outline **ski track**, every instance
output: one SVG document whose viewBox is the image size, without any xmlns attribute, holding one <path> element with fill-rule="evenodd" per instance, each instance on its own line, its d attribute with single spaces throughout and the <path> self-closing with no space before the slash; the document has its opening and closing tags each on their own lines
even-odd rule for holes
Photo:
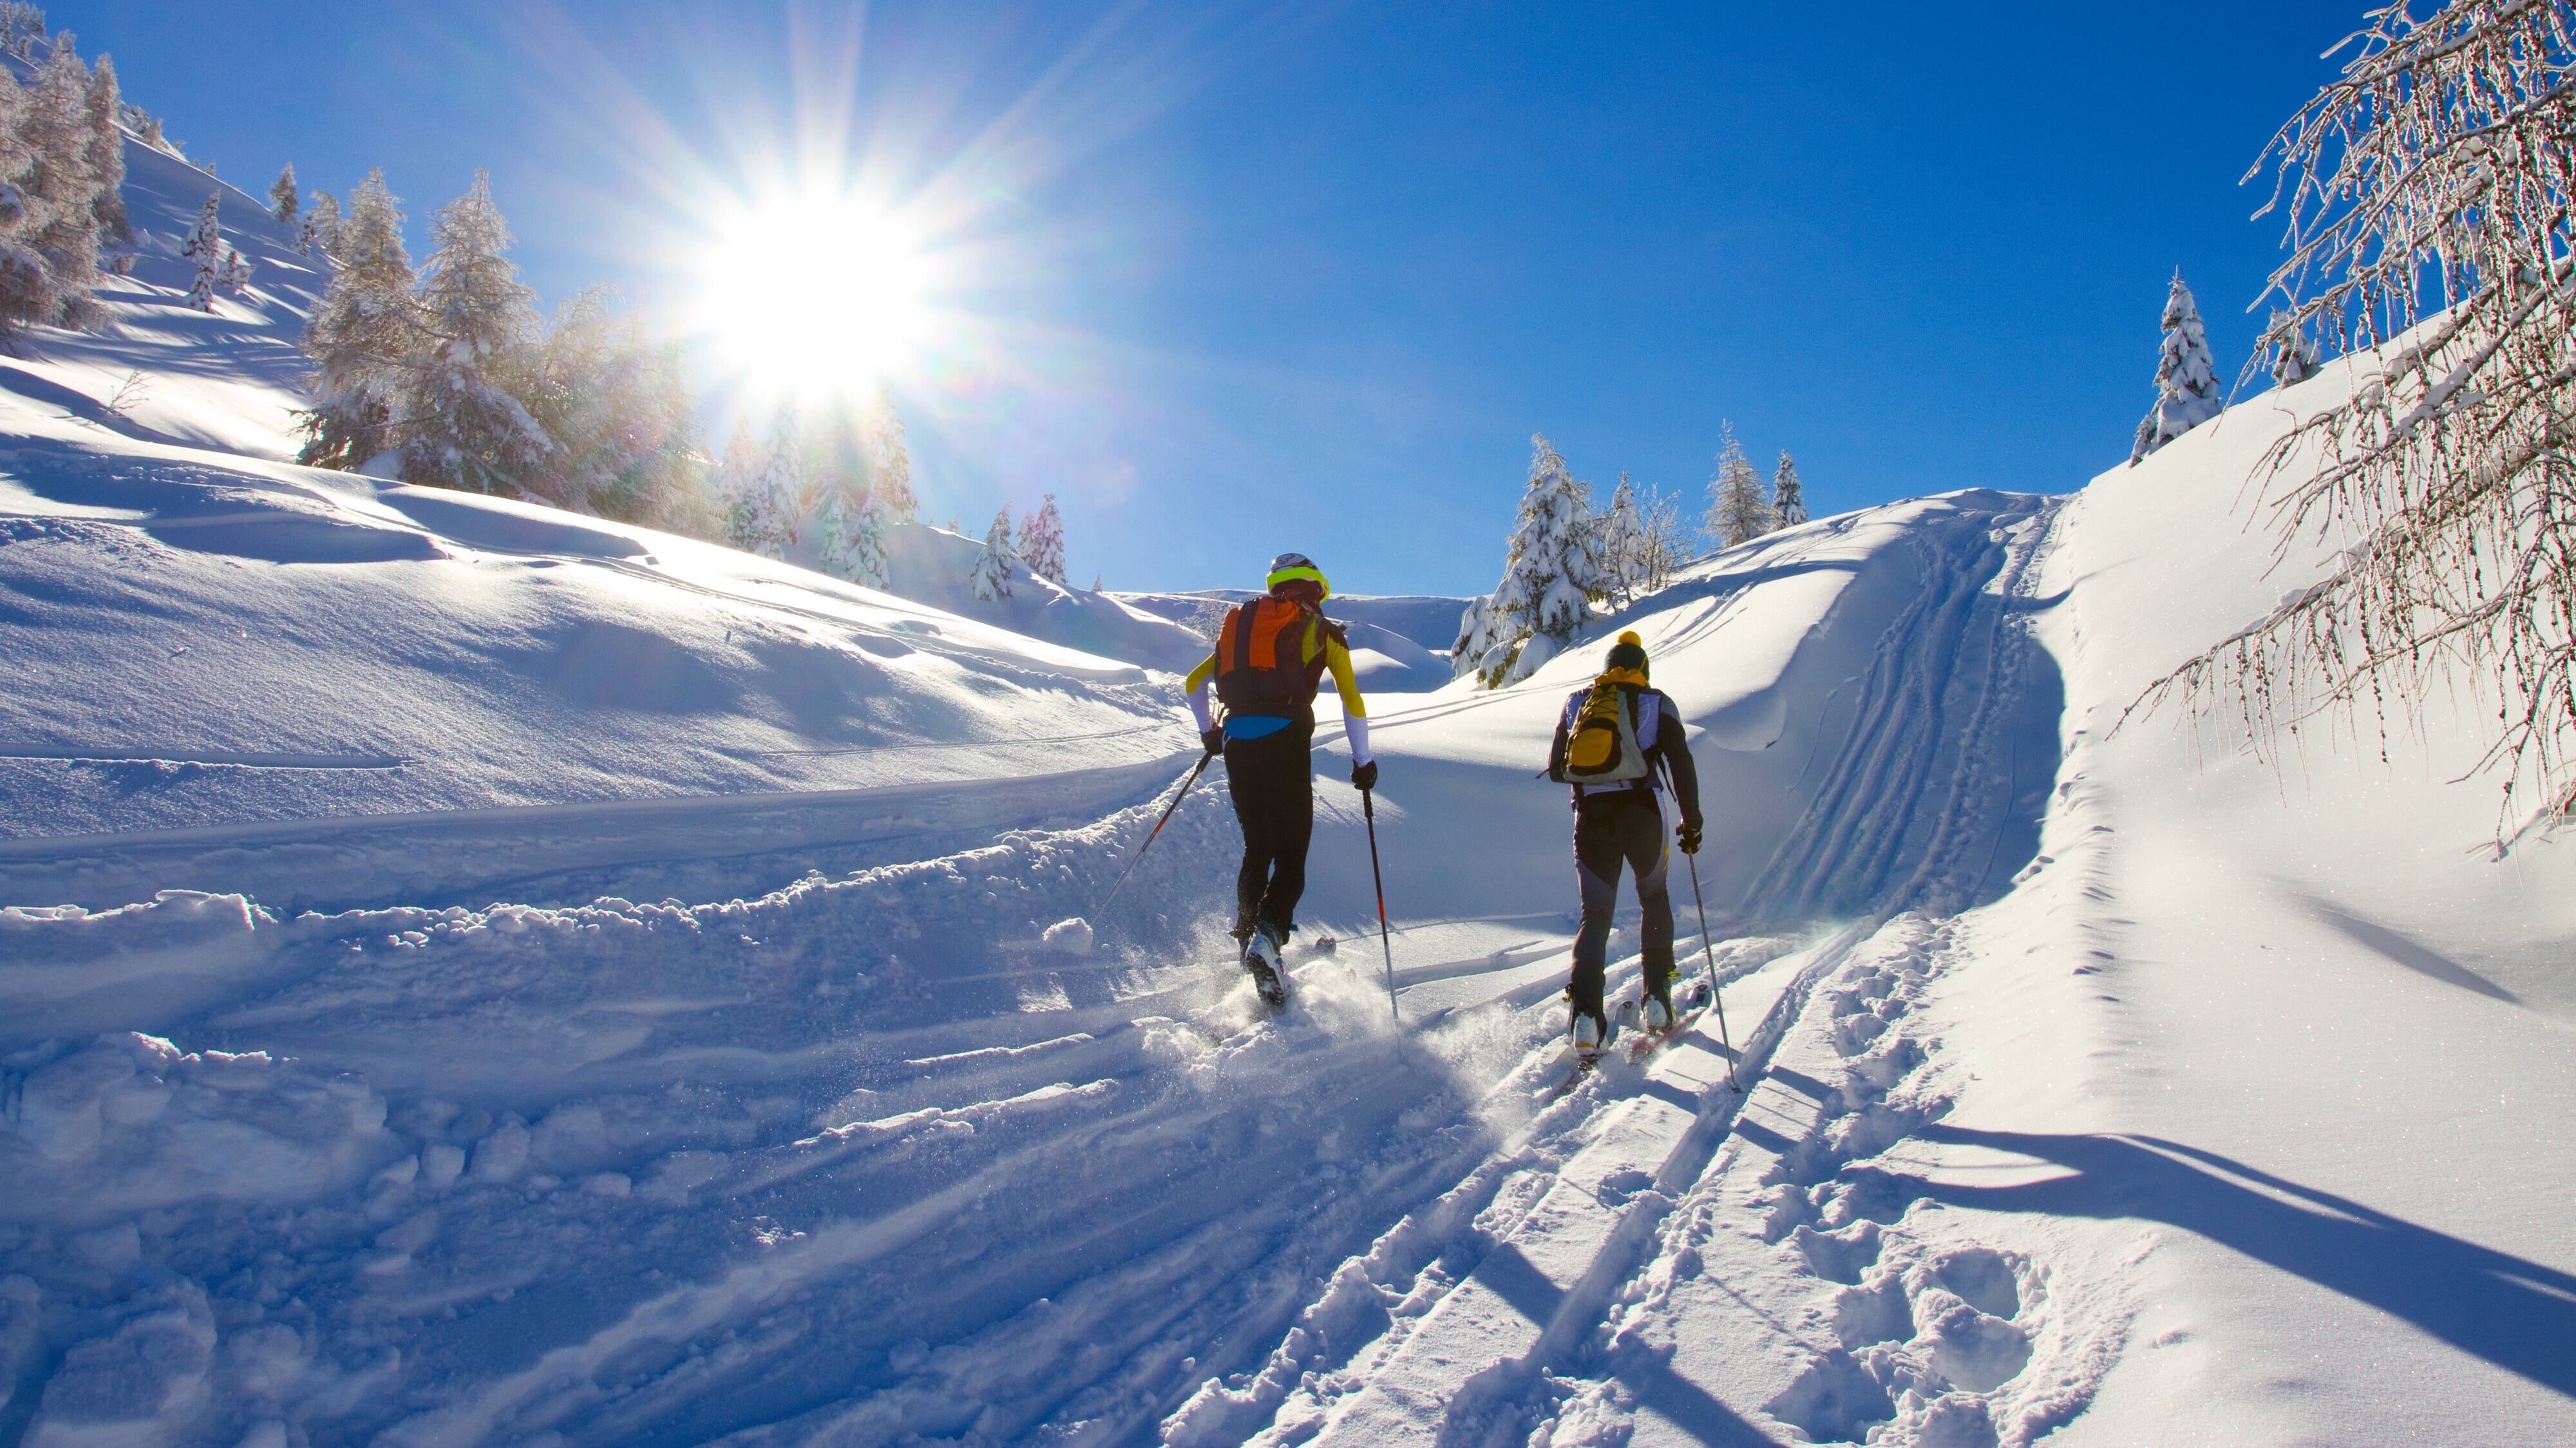
<svg viewBox="0 0 2576 1448">
<path fill-rule="evenodd" d="M 80 1208 L 44 1221 L 0 1205 L 0 1439 L 102 1387 L 155 1403 L 157 1441 L 445 1444 L 984 1443 L 1614 1442 L 1669 1410 L 1672 1313 L 1754 1173 L 1770 1244 L 1867 1267 L 1851 1311 L 1934 1326 L 1817 1352 L 1800 1392 L 1698 1410 L 1828 1436 L 1888 1401 L 1875 1423 L 1930 1424 L 2044 1326 L 2044 1269 L 2006 1256 L 2016 1310 L 1950 1324 L 1948 1302 L 2002 1306 L 1985 1266 L 1900 1250 L 1859 1164 L 1935 1114 L 1931 1047 L 1887 1026 L 1938 971 L 1943 922 L 1986 887 L 2017 762 L 2000 734 L 2022 684 L 2013 605 L 2057 504 L 2018 497 L 1918 534 L 1922 582 L 1851 695 L 1852 728 L 1743 912 L 1785 933 L 1725 941 L 1717 969 L 1740 1013 L 1731 1063 L 1710 1015 L 1639 1069 L 1611 1063 L 1552 1106 L 1563 1017 L 1553 989 L 1516 986 L 1393 1029 L 1365 941 L 1296 963 L 1289 1013 L 1258 1016 L 1214 930 L 1235 844 L 1224 800 L 1203 790 L 1181 807 L 1095 955 L 1046 951 L 1038 928 L 1088 909 L 1160 809 L 1154 798 L 1081 830 L 1011 830 L 989 848 L 860 870 L 722 904 L 370 909 L 280 918 L 232 896 L 171 892 L 121 911 L 0 911 L 0 993 L 44 1006 L 43 1040 L 0 1060 L 27 1177 L 97 1184 Z M 1789 1134 L 1779 1064 L 1812 1056 L 1814 1038 L 1847 1044 L 1852 1077 Z M 139 983 L 167 1005 L 145 1035 L 82 1036 Z M 506 1079 L 461 1077 L 448 1058 L 515 1061 Z"/>
</svg>

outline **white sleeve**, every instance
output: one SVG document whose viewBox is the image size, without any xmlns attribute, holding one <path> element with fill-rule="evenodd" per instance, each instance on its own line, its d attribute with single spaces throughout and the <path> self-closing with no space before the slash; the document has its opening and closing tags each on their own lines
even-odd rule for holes
<svg viewBox="0 0 2576 1448">
<path fill-rule="evenodd" d="M 1363 716 L 1346 715 L 1344 722 L 1352 760 L 1354 765 L 1368 764 L 1374 757 L 1370 751 L 1367 719 Z"/>
<path fill-rule="evenodd" d="M 1210 684 L 1204 681 L 1198 689 L 1190 693 L 1187 697 L 1199 731 L 1203 734 L 1216 727 L 1209 701 Z"/>
</svg>

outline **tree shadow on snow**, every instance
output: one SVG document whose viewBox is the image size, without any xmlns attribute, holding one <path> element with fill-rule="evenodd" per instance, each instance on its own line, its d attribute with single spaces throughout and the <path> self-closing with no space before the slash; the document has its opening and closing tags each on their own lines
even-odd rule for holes
<svg viewBox="0 0 2576 1448">
<path fill-rule="evenodd" d="M 2029 1134 L 1934 1125 L 1917 1133 L 1926 1140 L 1986 1147 L 2058 1163 L 2076 1174 L 2015 1186 L 1979 1187 L 1897 1177 L 1908 1194 L 1966 1208 L 2079 1217 L 2145 1219 L 2173 1225 L 2408 1322 L 2434 1337 L 2560 1394 L 2576 1394 L 2576 1276 L 2376 1211 L 2362 1204 L 2273 1176 L 2215 1153 L 2148 1136 Z"/>
</svg>

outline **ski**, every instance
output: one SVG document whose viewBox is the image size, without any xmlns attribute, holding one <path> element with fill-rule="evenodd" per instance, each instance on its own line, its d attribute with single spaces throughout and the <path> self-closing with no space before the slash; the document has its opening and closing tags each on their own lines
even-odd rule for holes
<svg viewBox="0 0 2576 1448">
<path fill-rule="evenodd" d="M 1671 1025 L 1663 1029 L 1650 1031 L 1640 1027 L 1637 1031 L 1637 1039 L 1626 1047 L 1626 1058 L 1630 1065 L 1639 1065 L 1657 1051 L 1686 1032 L 1706 1013 L 1709 1003 L 1705 986 L 1694 981 L 1686 990 L 1683 1001 L 1676 1003 L 1676 1015 Z"/>
</svg>

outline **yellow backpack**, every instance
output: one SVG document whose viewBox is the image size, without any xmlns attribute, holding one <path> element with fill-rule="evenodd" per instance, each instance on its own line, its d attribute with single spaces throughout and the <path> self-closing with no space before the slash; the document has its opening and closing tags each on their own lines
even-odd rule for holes
<svg viewBox="0 0 2576 1448">
<path fill-rule="evenodd" d="M 1609 784 L 1644 778 L 1649 770 L 1635 731 L 1635 684 L 1606 674 L 1595 682 L 1577 717 L 1569 736 L 1565 772 L 1570 781 L 1582 784 Z"/>
</svg>

